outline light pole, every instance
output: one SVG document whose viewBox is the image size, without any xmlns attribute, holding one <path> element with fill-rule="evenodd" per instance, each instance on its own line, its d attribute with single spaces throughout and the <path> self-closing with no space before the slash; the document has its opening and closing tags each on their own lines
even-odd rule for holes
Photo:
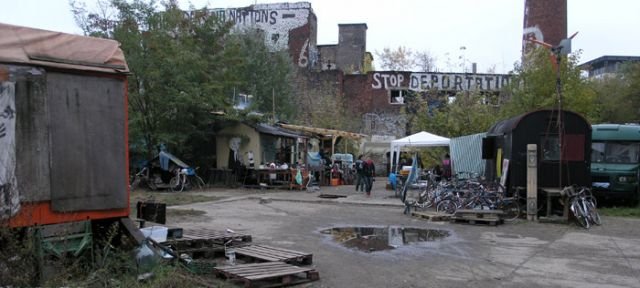
<svg viewBox="0 0 640 288">
<path fill-rule="evenodd" d="M 462 60 L 461 69 L 462 67 L 462 72 L 464 73 L 468 72 L 466 70 L 466 59 L 465 54 L 466 46 L 462 46 L 458 49 L 461 51 L 461 54 L 460 59 Z"/>
</svg>

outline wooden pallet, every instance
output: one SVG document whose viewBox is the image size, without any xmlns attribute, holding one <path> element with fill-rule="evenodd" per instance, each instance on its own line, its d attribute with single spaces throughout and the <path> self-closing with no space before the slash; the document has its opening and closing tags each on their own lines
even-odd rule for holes
<svg viewBox="0 0 640 288">
<path fill-rule="evenodd" d="M 234 240 L 228 245 L 236 246 L 245 244 L 252 241 L 251 235 L 240 233 L 216 230 L 204 229 L 185 229 L 183 232 L 182 238 L 169 239 L 164 243 L 172 246 L 175 249 L 179 251 L 185 250 L 217 248 L 231 240 Z"/>
<path fill-rule="evenodd" d="M 276 261 L 299 265 L 308 265 L 312 264 L 312 254 L 303 252 L 286 249 L 282 248 L 263 245 L 248 245 L 242 247 L 234 248 L 237 258 L 245 261 L 246 262 L 276 262 Z"/>
<path fill-rule="evenodd" d="M 279 287 L 297 284 L 319 280 L 319 273 L 315 270 L 311 268 L 304 268 L 281 262 L 263 262 L 265 263 L 242 264 L 231 266 L 224 266 L 212 268 L 215 275 L 229 280 L 243 282 L 245 287 L 259 287 L 263 288 L 270 287 Z"/>
<path fill-rule="evenodd" d="M 452 215 L 444 213 L 436 212 L 419 212 L 415 211 L 410 214 L 414 217 L 432 221 L 449 221 Z"/>
<path fill-rule="evenodd" d="M 451 217 L 451 222 L 454 223 L 482 224 L 486 224 L 494 226 L 503 223 L 503 219 L 501 218 L 504 212 L 500 210 L 491 210 L 469 209 L 462 209 L 456 211 L 453 217 Z"/>
<path fill-rule="evenodd" d="M 453 223 L 465 223 L 473 225 L 481 224 L 485 224 L 493 226 L 504 223 L 503 219 L 478 218 L 464 217 L 465 218 L 451 217 L 450 222 Z"/>
</svg>

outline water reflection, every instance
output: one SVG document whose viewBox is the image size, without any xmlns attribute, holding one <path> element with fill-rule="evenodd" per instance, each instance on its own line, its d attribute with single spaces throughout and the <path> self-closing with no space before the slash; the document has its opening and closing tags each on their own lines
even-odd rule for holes
<svg viewBox="0 0 640 288">
<path fill-rule="evenodd" d="M 451 235 L 448 231 L 444 230 L 416 228 L 396 226 L 389 226 L 387 227 L 340 227 L 327 229 L 320 231 L 324 234 L 332 235 L 333 240 L 340 243 L 346 247 L 353 248 L 367 252 L 371 252 L 385 250 L 389 250 L 414 243 L 425 242 L 430 242 L 440 240 Z"/>
</svg>

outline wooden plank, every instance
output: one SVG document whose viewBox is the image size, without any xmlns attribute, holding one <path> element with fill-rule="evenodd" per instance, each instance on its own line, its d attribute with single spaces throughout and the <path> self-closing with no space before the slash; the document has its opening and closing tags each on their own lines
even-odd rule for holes
<svg viewBox="0 0 640 288">
<path fill-rule="evenodd" d="M 257 280 L 287 276 L 294 274 L 305 273 L 315 271 L 313 268 L 304 268 L 280 262 L 263 262 L 265 263 L 249 264 L 243 264 L 232 266 L 213 267 L 214 271 L 225 274 L 229 278 L 241 278 L 254 281 Z"/>
<path fill-rule="evenodd" d="M 282 248 L 263 245 L 248 245 L 250 246 L 245 246 L 241 248 L 244 249 L 259 252 L 263 252 L 266 254 L 278 255 L 284 257 L 288 257 L 286 258 L 305 256 L 310 255 L 312 254 L 298 251 L 290 250 Z"/>
<path fill-rule="evenodd" d="M 458 211 L 457 209 L 455 214 L 461 213 L 462 214 L 496 214 L 501 215 L 505 213 L 501 210 L 494 210 L 474 209 L 459 209 Z"/>
<path fill-rule="evenodd" d="M 304 252 L 296 251 L 283 248 L 261 245 L 249 245 L 241 247 L 235 249 L 237 255 L 257 259 L 255 260 L 270 261 L 295 262 L 298 264 L 307 265 L 312 264 L 312 254 Z"/>
</svg>

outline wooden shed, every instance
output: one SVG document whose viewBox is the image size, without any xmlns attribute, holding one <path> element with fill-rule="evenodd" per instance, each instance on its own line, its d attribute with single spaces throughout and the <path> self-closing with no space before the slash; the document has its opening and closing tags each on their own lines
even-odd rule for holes
<svg viewBox="0 0 640 288">
<path fill-rule="evenodd" d="M 259 165 L 282 161 L 289 164 L 297 163 L 300 159 L 304 163 L 306 150 L 306 145 L 308 137 L 300 133 L 262 123 L 253 124 L 241 122 L 236 122 L 224 128 L 217 132 L 216 141 L 216 168 L 222 168 L 233 169 L 238 165 L 249 167 L 251 155 L 256 169 Z"/>
<path fill-rule="evenodd" d="M 11 227 L 19 227 L 112 218 L 126 217 L 129 213 L 127 129 L 127 75 L 129 71 L 122 51 L 116 41 L 9 25 L 0 23 L 0 85 L 1 110 L 6 112 L 0 118 L 2 149 L 0 175 L 0 218 Z"/>
</svg>

